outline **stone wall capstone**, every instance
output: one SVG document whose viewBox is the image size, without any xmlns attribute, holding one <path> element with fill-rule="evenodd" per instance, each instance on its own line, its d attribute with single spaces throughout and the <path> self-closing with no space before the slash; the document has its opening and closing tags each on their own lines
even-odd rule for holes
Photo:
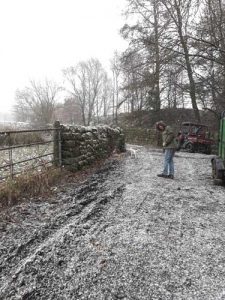
<svg viewBox="0 0 225 300">
<path fill-rule="evenodd" d="M 119 127 L 115 128 L 110 127 L 105 125 L 93 127 L 91 126 L 87 127 L 81 126 L 69 126 L 61 125 L 61 141 L 62 149 L 61 147 L 62 164 L 67 170 L 71 171 L 75 171 L 80 170 L 84 167 L 90 165 L 97 160 L 102 159 L 109 157 L 114 150 L 118 152 L 125 152 L 125 138 L 123 132 Z"/>
</svg>

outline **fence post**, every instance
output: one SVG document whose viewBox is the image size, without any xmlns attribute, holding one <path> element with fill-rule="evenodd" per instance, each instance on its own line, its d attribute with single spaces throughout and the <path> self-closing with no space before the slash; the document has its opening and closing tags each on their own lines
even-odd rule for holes
<svg viewBox="0 0 225 300">
<path fill-rule="evenodd" d="M 12 143 L 10 133 L 9 131 L 8 136 L 8 140 L 9 152 L 9 156 L 10 172 L 10 178 L 13 179 L 13 174 L 14 176 L 13 171 L 14 173 L 13 166 L 13 155 L 12 150 L 11 146 L 12 148 Z"/>
<path fill-rule="evenodd" d="M 10 177 L 11 181 L 13 180 L 13 155 L 12 150 L 11 146 L 12 148 L 12 143 L 10 133 L 8 133 L 8 140 L 9 152 L 9 156 L 10 172 Z M 11 205 L 12 203 L 12 190 L 10 187 L 8 194 L 8 204 Z M 10 186 L 12 183 L 12 181 L 11 183 L 10 181 Z"/>
<path fill-rule="evenodd" d="M 53 139 L 54 141 L 54 147 L 53 151 L 54 153 L 53 157 L 54 165 L 57 167 L 61 167 L 62 163 L 61 154 L 61 136 L 60 127 L 60 123 L 59 121 L 55 121 L 54 124 L 54 135 Z"/>
</svg>

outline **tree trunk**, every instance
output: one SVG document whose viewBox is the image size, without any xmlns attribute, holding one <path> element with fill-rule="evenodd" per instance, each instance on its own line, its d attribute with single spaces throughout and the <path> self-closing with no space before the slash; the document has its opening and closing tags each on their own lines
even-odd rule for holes
<svg viewBox="0 0 225 300">
<path fill-rule="evenodd" d="M 189 57 L 189 54 L 187 45 L 187 41 L 183 34 L 182 29 L 182 18 L 180 8 L 176 1 L 175 2 L 175 7 L 177 12 L 178 24 L 178 32 L 180 40 L 184 53 L 185 61 L 187 69 L 187 75 L 188 73 L 190 91 L 189 91 L 191 99 L 192 104 L 192 108 L 193 108 L 196 120 L 196 121 L 200 122 L 200 115 L 197 104 L 196 97 L 196 93 L 195 82 L 194 82 L 192 69 Z"/>
<path fill-rule="evenodd" d="M 159 45 L 159 41 L 158 24 L 158 0 L 154 1 L 154 24 L 155 42 L 155 55 L 156 63 L 155 68 L 156 66 L 155 75 L 155 83 L 156 87 L 155 96 L 155 110 L 158 111 L 159 111 L 161 107 L 160 96 L 160 62 Z"/>
</svg>

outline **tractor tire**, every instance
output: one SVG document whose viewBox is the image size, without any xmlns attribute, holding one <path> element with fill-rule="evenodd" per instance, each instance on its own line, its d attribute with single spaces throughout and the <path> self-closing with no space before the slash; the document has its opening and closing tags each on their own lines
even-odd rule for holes
<svg viewBox="0 0 225 300">
<path fill-rule="evenodd" d="M 212 176 L 213 180 L 216 180 L 217 178 L 216 168 L 216 164 L 215 160 L 212 160 Z"/>
<path fill-rule="evenodd" d="M 204 153 L 210 155 L 212 151 L 211 147 L 212 146 L 209 145 L 205 146 L 205 148 Z"/>
<path fill-rule="evenodd" d="M 191 143 L 187 143 L 185 146 L 185 150 L 190 153 L 193 153 L 194 151 L 194 145 Z"/>
<path fill-rule="evenodd" d="M 225 185 L 225 177 L 223 176 L 222 175 L 222 180 L 219 175 L 218 177 L 218 172 L 216 166 L 216 162 L 214 158 L 211 162 L 212 164 L 212 176 L 214 185 L 222 186 Z"/>
</svg>

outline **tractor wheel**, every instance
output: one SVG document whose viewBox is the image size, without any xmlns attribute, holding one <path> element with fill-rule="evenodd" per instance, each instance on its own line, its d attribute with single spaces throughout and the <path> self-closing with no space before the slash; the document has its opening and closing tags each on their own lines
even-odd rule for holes
<svg viewBox="0 0 225 300">
<path fill-rule="evenodd" d="M 211 154 L 212 149 L 211 151 L 211 145 L 207 145 L 206 144 L 204 153 L 207 154 Z"/>
<path fill-rule="evenodd" d="M 194 151 L 194 145 L 192 143 L 188 143 L 187 145 L 186 143 L 185 150 L 188 152 L 193 153 Z"/>
<path fill-rule="evenodd" d="M 217 179 L 216 168 L 216 164 L 215 160 L 212 160 L 212 177 L 214 180 Z"/>
<path fill-rule="evenodd" d="M 224 176 L 221 181 L 221 178 L 218 178 L 218 176 L 216 166 L 216 161 L 214 160 L 212 160 L 212 176 L 214 185 L 218 185 L 220 186 L 225 184 L 225 180 Z"/>
<path fill-rule="evenodd" d="M 222 181 L 222 185 L 225 186 L 225 176 L 223 176 Z"/>
</svg>

